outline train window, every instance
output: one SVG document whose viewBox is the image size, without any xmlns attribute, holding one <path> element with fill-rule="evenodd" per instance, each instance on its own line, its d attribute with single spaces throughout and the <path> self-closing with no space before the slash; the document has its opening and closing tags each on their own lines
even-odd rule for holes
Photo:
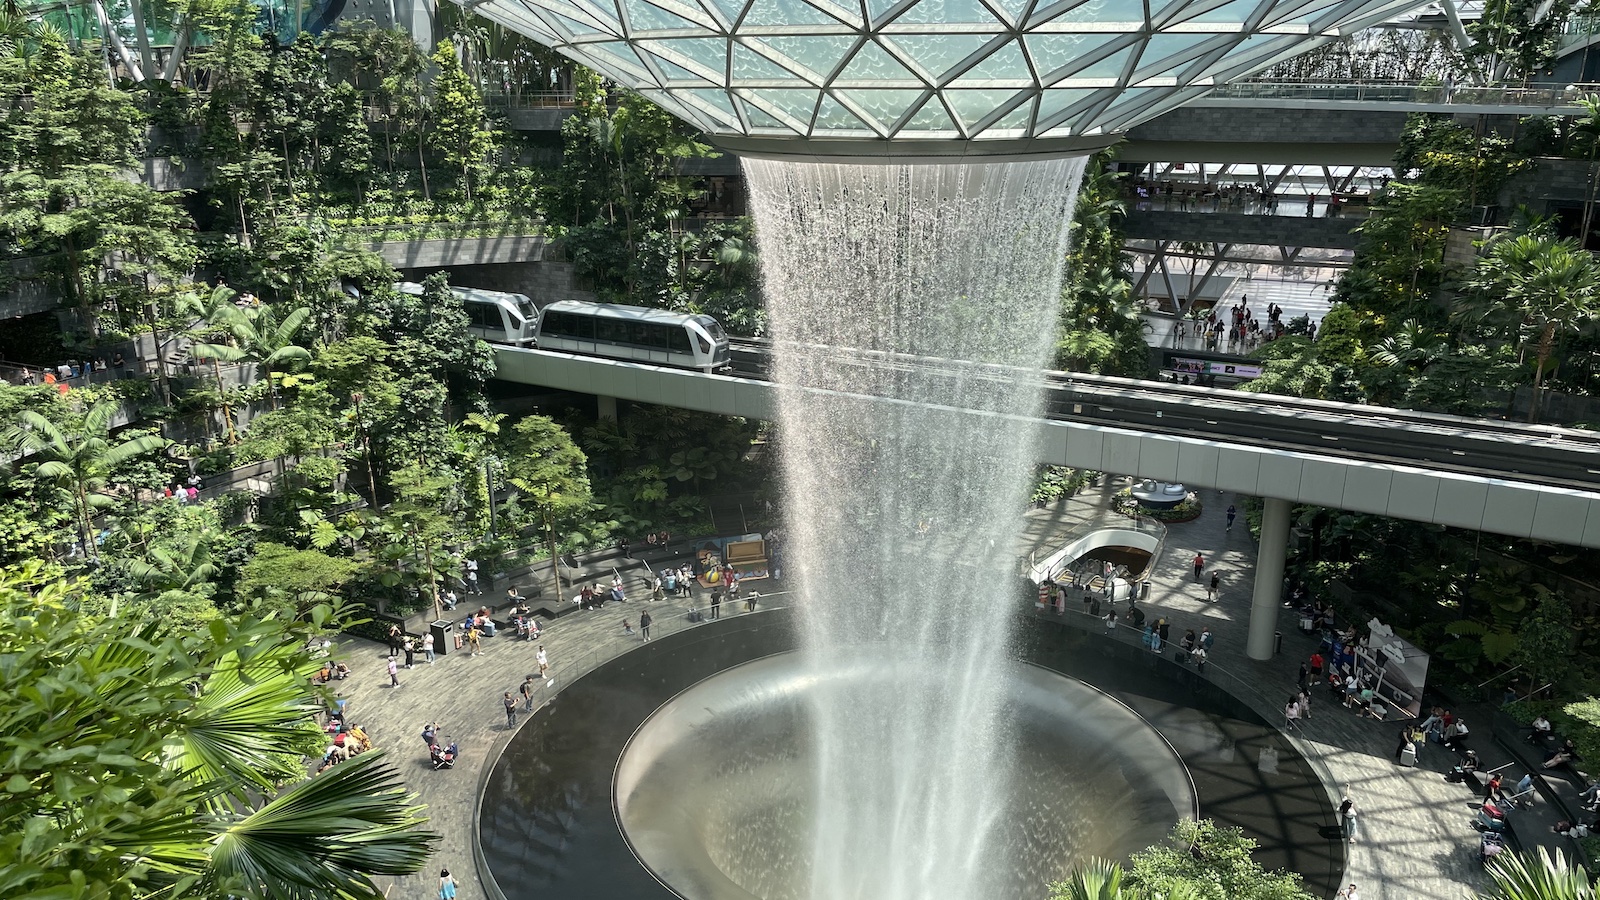
<svg viewBox="0 0 1600 900">
<path fill-rule="evenodd" d="M 692 352 L 686 327 L 681 326 L 670 326 L 668 330 L 669 338 L 668 349 L 673 352 L 687 354 Z"/>
<path fill-rule="evenodd" d="M 709 355 L 712 350 L 712 346 L 708 339 L 699 333 L 695 333 L 694 336 L 701 355 Z"/>
<path fill-rule="evenodd" d="M 651 349 L 662 350 L 667 349 L 669 338 L 668 333 L 669 329 L 665 326 L 652 323 L 638 323 L 635 327 L 637 338 L 636 342 Z"/>
<path fill-rule="evenodd" d="M 594 320 L 595 326 L 595 340 L 614 343 L 628 343 L 627 323 L 611 319 L 602 318 Z"/>
<path fill-rule="evenodd" d="M 713 340 L 719 342 L 725 338 L 725 334 L 720 325 L 716 320 L 708 316 L 694 316 L 694 321 L 703 327 Z"/>
<path fill-rule="evenodd" d="M 482 328 L 500 330 L 504 328 L 504 324 L 500 314 L 500 310 L 498 306 L 488 304 L 474 303 L 467 306 L 472 325 Z"/>
</svg>

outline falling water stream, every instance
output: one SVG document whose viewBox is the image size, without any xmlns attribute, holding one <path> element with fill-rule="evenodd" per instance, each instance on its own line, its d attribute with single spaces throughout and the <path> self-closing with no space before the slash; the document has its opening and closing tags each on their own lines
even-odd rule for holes
<svg viewBox="0 0 1600 900">
<path fill-rule="evenodd" d="M 749 160 L 744 162 L 761 249 L 779 389 L 779 436 L 787 499 L 786 568 L 801 590 L 802 653 L 817 673 L 870 666 L 879 676 L 819 691 L 810 711 L 817 776 L 808 897 L 816 900 L 985 900 L 1002 894 L 1016 832 L 1005 811 L 1015 796 L 1006 753 L 1016 735 L 1002 689 L 1010 659 L 1016 540 L 1040 437 L 1031 421 L 1043 404 L 1042 380 L 997 365 L 1035 371 L 1045 366 L 1054 345 L 1067 228 L 1084 160 L 933 165 L 857 165 Z"/>
</svg>

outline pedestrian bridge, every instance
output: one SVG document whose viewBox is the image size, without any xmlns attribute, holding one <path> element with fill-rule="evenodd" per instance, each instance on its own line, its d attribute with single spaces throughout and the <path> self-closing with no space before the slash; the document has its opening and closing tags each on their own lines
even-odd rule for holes
<svg viewBox="0 0 1600 900">
<path fill-rule="evenodd" d="M 1600 548 L 1600 435 L 1568 430 L 1167 384 L 1051 373 L 1041 462 L 1424 522 Z M 765 378 L 767 348 L 759 343 L 736 343 L 732 373 L 712 374 L 536 350 L 496 347 L 499 381 L 755 419 L 775 419 L 778 388 Z M 972 427 L 1000 432 L 1026 424 L 991 412 L 971 411 Z M 867 365 L 871 362 L 842 353 L 840 365 Z M 1016 376 L 1002 367 L 984 367 L 996 379 Z M 934 377 L 950 361 L 926 360 Z"/>
</svg>

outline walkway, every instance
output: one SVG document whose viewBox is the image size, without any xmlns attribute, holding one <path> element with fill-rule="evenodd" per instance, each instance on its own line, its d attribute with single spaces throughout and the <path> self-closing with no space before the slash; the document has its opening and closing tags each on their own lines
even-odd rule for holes
<svg viewBox="0 0 1600 900">
<path fill-rule="evenodd" d="M 1331 790 L 1348 788 L 1361 813 L 1361 834 L 1348 859 L 1348 877 L 1360 884 L 1363 900 L 1458 900 L 1487 884 L 1476 856 L 1478 834 L 1470 827 L 1472 793 L 1464 786 L 1443 781 L 1455 755 L 1430 743 L 1415 769 L 1399 767 L 1393 760 L 1399 725 L 1360 718 L 1332 702 L 1324 688 L 1313 692 L 1313 717 L 1292 740 L 1322 773 Z M 1194 522 L 1169 526 L 1166 551 L 1153 578 L 1150 600 L 1143 604 L 1149 617 L 1164 615 L 1171 619 L 1174 640 L 1188 628 L 1210 627 L 1217 640 L 1206 672 L 1250 704 L 1269 721 L 1282 722 L 1282 709 L 1295 686 L 1298 668 L 1314 649 L 1314 639 L 1300 635 L 1296 612 L 1282 609 L 1283 653 L 1266 663 L 1249 660 L 1243 653 L 1254 586 L 1253 569 L 1256 551 L 1242 512 L 1231 532 L 1226 531 L 1223 512 L 1231 502 L 1242 506 L 1242 498 L 1203 490 L 1204 514 Z M 1208 560 L 1207 573 L 1221 571 L 1223 579 L 1219 601 L 1207 603 L 1204 589 L 1193 578 L 1190 561 L 1197 550 Z M 1475 745 L 1487 756 L 1489 721 L 1474 722 L 1483 738 Z"/>
<path fill-rule="evenodd" d="M 341 647 L 355 674 L 340 686 L 351 701 L 351 718 L 371 733 L 427 808 L 442 844 L 421 875 L 385 882 L 390 897 L 429 900 L 440 867 L 449 867 L 461 883 L 461 900 L 488 899 L 471 857 L 475 798 L 499 743 L 508 738 L 501 698 L 534 669 L 534 645 L 503 636 L 486 640 L 480 658 L 454 651 L 431 666 L 400 671 L 401 688 L 386 687 L 384 648 L 366 640 L 348 640 Z M 1350 870 L 1368 900 L 1458 900 L 1481 884 L 1466 788 L 1442 781 L 1448 754 L 1430 745 L 1418 769 L 1401 769 L 1389 760 L 1397 726 L 1355 718 L 1317 696 L 1313 719 L 1295 743 L 1339 785 L 1348 785 L 1363 812 L 1363 836 L 1351 853 Z M 1195 523 L 1170 526 L 1166 551 L 1157 568 L 1147 610 L 1171 618 L 1176 632 L 1209 624 L 1218 639 L 1207 673 L 1225 681 L 1270 721 L 1277 721 L 1309 639 L 1300 636 L 1290 615 L 1284 615 L 1284 655 L 1267 663 L 1251 662 L 1243 656 L 1255 550 L 1242 516 L 1232 534 L 1223 531 L 1221 511 L 1233 498 L 1206 491 L 1207 513 Z M 688 627 L 683 600 L 652 604 L 633 601 L 594 612 L 575 613 L 548 626 L 543 643 L 550 655 L 553 679 L 541 690 L 547 698 L 567 681 L 627 650 L 640 639 L 623 636 L 621 624 L 649 606 L 657 635 Z M 1055 549 L 1063 535 L 1104 516 L 1104 500 L 1120 485 L 1110 479 L 1100 492 L 1027 513 L 1019 558 Z M 463 759 L 453 771 L 431 772 L 419 733 L 428 720 L 442 723 L 442 733 L 462 743 Z M 1195 549 L 1223 571 L 1224 587 L 1220 602 L 1209 605 L 1187 569 Z M 765 595 L 774 582 L 753 585 Z M 1478 727 L 1487 744 L 1488 722 Z"/>
</svg>

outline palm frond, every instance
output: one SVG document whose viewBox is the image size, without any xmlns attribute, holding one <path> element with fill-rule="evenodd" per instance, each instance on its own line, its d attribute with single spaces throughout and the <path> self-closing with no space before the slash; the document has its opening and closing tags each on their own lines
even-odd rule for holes
<svg viewBox="0 0 1600 900">
<path fill-rule="evenodd" d="M 426 821 L 381 752 L 375 749 L 298 784 L 254 812 L 224 827 L 218 837 L 211 857 L 211 879 L 220 890 L 290 900 L 315 900 L 332 894 L 346 898 L 379 898 L 383 895 L 368 875 L 405 875 L 421 870 L 439 837 L 416 827 Z"/>
</svg>

